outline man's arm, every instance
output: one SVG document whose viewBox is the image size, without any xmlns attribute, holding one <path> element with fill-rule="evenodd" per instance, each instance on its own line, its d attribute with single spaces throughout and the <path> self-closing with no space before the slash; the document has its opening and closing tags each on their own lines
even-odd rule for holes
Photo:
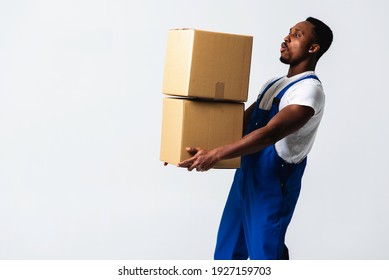
<svg viewBox="0 0 389 280">
<path fill-rule="evenodd" d="M 219 161 L 257 152 L 272 144 L 273 144 L 304 126 L 314 114 L 313 108 L 307 106 L 297 105 L 288 105 L 274 116 L 267 125 L 259 129 L 255 130 L 241 139 L 233 143 L 213 149 L 208 151 L 202 148 L 195 148 L 193 147 L 187 148 L 188 152 L 194 154 L 193 157 L 183 161 L 178 164 L 179 167 L 186 167 L 190 171 L 194 169 L 198 171 L 205 171 L 210 169 Z M 254 106 L 252 105 L 249 109 Z"/>
</svg>

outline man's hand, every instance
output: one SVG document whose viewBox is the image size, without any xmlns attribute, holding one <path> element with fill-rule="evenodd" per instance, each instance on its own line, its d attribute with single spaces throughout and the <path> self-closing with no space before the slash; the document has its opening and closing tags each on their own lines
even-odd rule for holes
<svg viewBox="0 0 389 280">
<path fill-rule="evenodd" d="M 190 147 L 191 148 L 186 148 L 187 151 L 193 155 L 192 157 L 179 163 L 178 162 L 178 167 L 183 167 L 188 169 L 188 171 L 192 171 L 194 169 L 201 172 L 206 171 L 212 168 L 219 160 L 214 151 L 215 150 L 208 151 L 202 148 L 198 148 Z"/>
</svg>

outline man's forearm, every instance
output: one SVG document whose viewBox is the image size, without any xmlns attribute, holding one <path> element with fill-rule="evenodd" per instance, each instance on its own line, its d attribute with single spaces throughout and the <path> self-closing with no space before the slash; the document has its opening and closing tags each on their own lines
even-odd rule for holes
<svg viewBox="0 0 389 280">
<path fill-rule="evenodd" d="M 216 148 L 211 152 L 214 152 L 216 156 L 219 160 L 223 160 L 241 156 L 257 152 L 278 141 L 279 140 L 276 134 L 271 132 L 266 126 L 264 128 L 256 130 L 249 134 L 245 136 L 241 139 L 233 143 L 223 146 Z"/>
<path fill-rule="evenodd" d="M 272 118 L 266 126 L 253 131 L 236 142 L 217 148 L 213 151 L 217 156 L 219 160 L 228 159 L 253 153 L 260 151 L 270 145 L 274 144 L 278 141 L 301 128 L 310 119 L 314 112 L 312 108 L 298 105 L 289 105 L 279 112 L 276 116 Z"/>
</svg>

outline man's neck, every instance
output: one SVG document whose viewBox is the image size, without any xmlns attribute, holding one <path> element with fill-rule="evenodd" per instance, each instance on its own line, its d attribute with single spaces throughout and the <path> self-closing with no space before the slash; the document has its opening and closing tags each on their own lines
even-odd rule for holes
<svg viewBox="0 0 389 280">
<path fill-rule="evenodd" d="M 307 71 L 315 71 L 316 63 L 317 62 L 311 62 L 307 63 L 304 63 L 296 65 L 290 65 L 287 76 L 289 78 Z"/>
</svg>

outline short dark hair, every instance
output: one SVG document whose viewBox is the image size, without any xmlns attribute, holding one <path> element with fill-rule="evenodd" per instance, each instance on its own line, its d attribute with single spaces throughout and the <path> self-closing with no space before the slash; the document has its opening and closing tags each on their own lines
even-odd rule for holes
<svg viewBox="0 0 389 280">
<path fill-rule="evenodd" d="M 333 40 L 333 35 L 332 31 L 326 24 L 321 21 L 317 19 L 312 17 L 309 17 L 305 20 L 307 21 L 314 25 L 315 44 L 316 43 L 320 45 L 320 49 L 318 52 L 318 59 L 328 50 Z"/>
</svg>

